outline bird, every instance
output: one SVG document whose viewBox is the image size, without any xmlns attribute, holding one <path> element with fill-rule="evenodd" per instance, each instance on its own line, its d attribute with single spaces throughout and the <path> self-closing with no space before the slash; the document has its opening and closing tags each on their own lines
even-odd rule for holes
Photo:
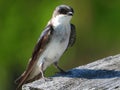
<svg viewBox="0 0 120 90">
<path fill-rule="evenodd" d="M 39 79 L 41 78 L 45 78 L 44 76 L 44 72 L 48 66 L 50 66 L 52 64 L 61 72 L 66 72 L 60 67 L 59 67 L 58 63 L 60 58 L 68 49 L 68 48 L 73 46 L 76 40 L 76 30 L 75 25 L 71 24 L 70 22 L 72 17 L 74 13 L 74 12 L 73 8 L 67 5 L 58 5 L 53 12 L 52 17 L 48 22 L 41 34 L 35 46 L 32 54 L 27 65 L 26 69 L 23 73 L 19 78 L 15 80 L 15 82 L 17 85 L 17 86 L 16 90 L 17 90 L 22 87 L 22 85 Z"/>
</svg>

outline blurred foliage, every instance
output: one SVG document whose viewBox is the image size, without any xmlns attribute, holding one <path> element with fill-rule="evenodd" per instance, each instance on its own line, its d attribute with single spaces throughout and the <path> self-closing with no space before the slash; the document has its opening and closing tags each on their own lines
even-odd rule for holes
<svg viewBox="0 0 120 90">
<path fill-rule="evenodd" d="M 76 44 L 65 53 L 62 57 L 60 61 L 60 66 L 66 70 L 74 67 L 88 63 L 93 61 L 110 55 L 114 55 L 120 53 L 120 0 L 50 0 L 0 0 L 0 90 L 13 90 L 15 89 L 14 80 L 23 72 L 30 57 L 35 44 L 40 34 L 51 17 L 53 11 L 55 7 L 61 4 L 65 4 L 70 6 L 74 8 L 75 13 L 73 17 L 71 22 L 76 25 L 77 33 L 77 39 Z M 52 66 L 48 68 L 46 72 L 46 76 L 49 76 L 54 75 L 55 71 L 58 71 Z"/>
</svg>

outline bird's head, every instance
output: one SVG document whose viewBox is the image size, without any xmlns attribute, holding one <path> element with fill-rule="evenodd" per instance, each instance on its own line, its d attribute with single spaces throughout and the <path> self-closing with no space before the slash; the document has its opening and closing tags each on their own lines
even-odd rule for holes
<svg viewBox="0 0 120 90">
<path fill-rule="evenodd" d="M 73 9 L 69 6 L 65 5 L 59 5 L 61 6 L 57 6 L 53 13 L 53 17 L 51 18 L 53 18 L 59 22 L 63 23 L 68 22 L 70 21 L 74 13 Z"/>
</svg>

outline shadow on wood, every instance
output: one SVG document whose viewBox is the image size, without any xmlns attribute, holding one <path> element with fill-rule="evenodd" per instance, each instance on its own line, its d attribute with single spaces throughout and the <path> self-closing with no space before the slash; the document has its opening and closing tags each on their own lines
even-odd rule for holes
<svg viewBox="0 0 120 90">
<path fill-rule="evenodd" d="M 120 77 L 120 71 L 110 70 L 102 70 L 98 69 L 100 70 L 96 70 L 92 69 L 94 70 L 90 69 L 74 69 L 71 71 L 69 71 L 65 74 L 59 74 L 53 77 L 65 77 L 76 78 L 80 78 L 93 79 L 100 79 L 111 78 Z"/>
</svg>

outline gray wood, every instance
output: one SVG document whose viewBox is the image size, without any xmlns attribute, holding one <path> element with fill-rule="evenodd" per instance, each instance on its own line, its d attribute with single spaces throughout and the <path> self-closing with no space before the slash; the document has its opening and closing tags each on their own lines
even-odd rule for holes
<svg viewBox="0 0 120 90">
<path fill-rule="evenodd" d="M 45 79 L 42 79 L 35 81 L 34 82 L 23 85 L 22 90 L 120 90 L 120 55 L 115 55 L 117 56 L 110 56 L 86 65 L 81 66 L 74 68 L 70 70 L 65 74 L 58 74 L 52 77 L 51 77 L 45 81 Z"/>
</svg>

